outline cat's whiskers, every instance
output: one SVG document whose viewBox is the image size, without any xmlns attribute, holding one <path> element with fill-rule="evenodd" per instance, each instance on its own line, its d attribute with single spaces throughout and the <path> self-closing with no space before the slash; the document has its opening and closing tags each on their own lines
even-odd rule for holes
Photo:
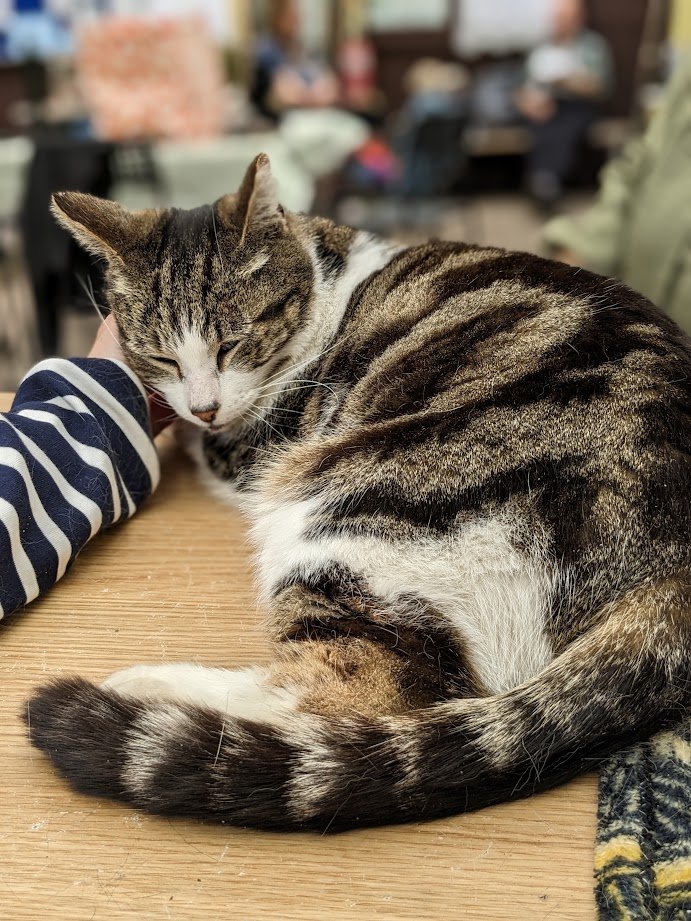
<svg viewBox="0 0 691 921">
<path fill-rule="evenodd" d="M 78 282 L 86 294 L 89 301 L 100 318 L 103 323 L 105 323 L 106 317 L 103 312 L 101 306 L 97 303 L 90 276 L 87 276 L 89 282 L 88 286 L 80 274 L 76 276 Z M 116 343 L 120 346 L 120 342 L 109 326 L 106 326 L 110 335 Z"/>
<path fill-rule="evenodd" d="M 306 381 L 298 381 L 299 386 L 289 387 L 272 391 L 263 395 L 276 395 L 287 394 L 304 390 L 312 389 L 315 387 L 321 387 L 327 390 L 331 393 L 335 395 L 335 390 L 331 385 L 317 381 Z"/>
<path fill-rule="evenodd" d="M 280 380 L 281 376 L 286 376 L 288 380 L 292 380 L 291 375 L 305 367 L 319 360 L 339 345 L 341 345 L 343 340 L 336 339 L 332 344 L 318 353 L 311 356 L 291 366 L 290 368 L 279 371 L 267 378 L 263 386 L 266 387 L 276 380 Z"/>
<path fill-rule="evenodd" d="M 260 415 L 251 408 L 247 411 L 252 417 L 256 419 L 259 423 L 268 427 L 270 431 L 276 435 L 276 437 L 280 439 L 282 436 L 280 432 L 273 426 L 267 417 Z"/>
<path fill-rule="evenodd" d="M 267 391 L 268 382 L 255 389 L 252 395 L 254 402 L 253 407 L 255 411 L 255 416 L 264 419 L 271 415 L 275 415 L 282 412 L 286 412 L 301 416 L 303 411 L 279 407 L 275 405 L 278 399 L 293 392 L 321 387 L 335 395 L 335 391 L 330 385 L 309 379 L 292 378 L 289 383 L 294 385 Z"/>
<path fill-rule="evenodd" d="M 259 410 L 259 418 L 263 418 L 260 414 L 271 412 L 273 402 L 281 396 L 295 391 L 317 387 L 322 387 L 335 395 L 335 390 L 328 384 L 310 379 L 293 377 L 295 373 L 317 361 L 341 343 L 336 340 L 321 352 L 293 365 L 289 369 L 285 369 L 269 376 L 260 387 L 255 388 L 253 395 L 255 401 L 255 410 Z M 282 377 L 285 383 L 282 387 Z M 274 389 L 270 389 L 273 385 Z"/>
<path fill-rule="evenodd" d="M 277 414 L 285 413 L 299 415 L 303 414 L 301 410 L 297 410 L 284 407 L 275 406 L 267 407 L 269 414 Z"/>
<path fill-rule="evenodd" d="M 225 282 L 226 276 L 226 268 L 218 236 L 214 209 L 213 205 L 210 205 L 213 231 L 221 267 L 222 278 Z"/>
</svg>

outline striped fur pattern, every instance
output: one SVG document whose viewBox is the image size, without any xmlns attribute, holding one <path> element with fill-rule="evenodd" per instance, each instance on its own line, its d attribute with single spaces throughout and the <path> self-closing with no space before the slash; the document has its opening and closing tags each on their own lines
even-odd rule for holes
<svg viewBox="0 0 691 921">
<path fill-rule="evenodd" d="M 275 198 L 268 161 L 258 157 L 237 193 L 199 211 L 129 214 L 113 204 L 66 192 L 56 202 L 57 215 L 83 243 L 108 260 L 109 296 L 132 364 L 189 421 L 187 442 L 217 496 L 240 505 L 252 525 L 258 577 L 276 650 L 273 664 L 235 672 L 184 665 L 138 666 L 113 675 L 99 688 L 75 678 L 42 689 L 30 703 L 30 736 L 78 791 L 118 797 L 152 812 L 187 815 L 264 828 L 342 828 L 451 814 L 550 787 L 680 716 L 690 705 L 691 355 L 687 338 L 645 299 L 612 280 L 526 254 L 440 242 L 404 249 L 323 220 L 285 213 Z"/>
</svg>

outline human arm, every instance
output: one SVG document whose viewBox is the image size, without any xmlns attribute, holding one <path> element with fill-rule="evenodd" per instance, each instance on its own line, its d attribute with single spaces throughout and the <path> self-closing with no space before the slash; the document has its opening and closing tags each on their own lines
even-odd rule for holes
<svg viewBox="0 0 691 921">
<path fill-rule="evenodd" d="M 100 530 L 131 516 L 159 482 L 160 466 L 152 439 L 146 392 L 131 371 L 116 357 L 99 357 L 109 350 L 103 341 L 87 359 L 49 359 L 36 366 L 21 383 L 9 413 L 0 415 L 0 617 L 28 603 L 60 579 L 83 546 Z"/>
<path fill-rule="evenodd" d="M 514 96 L 514 101 L 518 110 L 527 120 L 538 123 L 547 121 L 553 117 L 556 111 L 556 104 L 552 96 L 542 88 L 533 84 L 526 84 L 517 90 Z"/>
<path fill-rule="evenodd" d="M 602 97 L 605 88 L 602 79 L 598 76 L 584 70 L 582 71 L 577 71 L 556 82 L 555 89 L 561 93 L 566 93 L 571 96 L 579 97 L 585 99 L 598 99 Z"/>
<path fill-rule="evenodd" d="M 606 275 L 618 275 L 627 246 L 629 226 L 640 191 L 657 164 L 664 162 L 663 158 L 685 135 L 688 123 L 688 100 L 691 89 L 691 54 L 681 59 L 660 106 L 643 137 L 630 142 L 621 154 L 609 164 L 602 173 L 600 191 L 593 205 L 580 217 L 559 217 L 546 224 L 543 233 L 543 240 L 551 254 L 558 256 L 567 250 L 577 263 Z"/>
<path fill-rule="evenodd" d="M 584 32 L 569 44 L 546 44 L 535 49 L 526 59 L 522 83 L 515 96 L 516 107 L 529 120 L 539 122 L 547 120 L 556 113 L 558 99 L 580 99 L 595 102 L 604 98 L 612 87 L 612 66 L 611 57 L 607 44 L 600 35 L 590 32 Z"/>
<path fill-rule="evenodd" d="M 593 205 L 584 213 L 576 217 L 560 216 L 548 222 L 543 230 L 543 240 L 551 254 L 566 261 L 579 264 L 605 275 L 616 275 L 620 261 L 627 217 L 635 193 L 649 164 L 650 152 L 645 139 L 639 139 L 627 145 L 624 151 L 603 170 L 599 193 Z"/>
</svg>

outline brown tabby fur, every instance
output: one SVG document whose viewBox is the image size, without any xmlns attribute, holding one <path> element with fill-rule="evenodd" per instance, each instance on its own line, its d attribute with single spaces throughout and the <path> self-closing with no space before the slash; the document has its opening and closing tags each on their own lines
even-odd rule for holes
<svg viewBox="0 0 691 921">
<path fill-rule="evenodd" d="M 148 810 L 275 828 L 338 828 L 448 814 L 549 787 L 591 765 L 614 749 L 675 719 L 691 705 L 691 383 L 691 351 L 683 333 L 642 297 L 616 281 L 523 253 L 439 241 L 398 251 L 319 218 L 284 213 L 273 196 L 265 157 L 252 165 L 239 192 L 200 210 L 132 213 L 74 192 L 56 196 L 56 215 L 88 248 L 108 260 L 108 302 L 117 319 L 126 356 L 143 379 L 177 399 L 186 374 L 152 359 L 195 327 L 213 354 L 222 342 L 238 343 L 227 359 L 218 354 L 219 380 L 229 369 L 282 383 L 257 392 L 253 413 L 231 418 L 220 432 L 202 431 L 197 454 L 253 519 L 276 662 L 262 673 L 260 694 L 286 693 L 293 703 L 267 720 L 177 694 L 98 688 L 76 679 L 44 688 L 31 702 L 31 736 L 79 791 L 119 797 Z M 315 329 L 308 349 L 290 352 L 300 335 Z M 233 410 L 221 389 L 219 418 Z M 175 406 L 189 420 L 195 407 Z"/>
</svg>

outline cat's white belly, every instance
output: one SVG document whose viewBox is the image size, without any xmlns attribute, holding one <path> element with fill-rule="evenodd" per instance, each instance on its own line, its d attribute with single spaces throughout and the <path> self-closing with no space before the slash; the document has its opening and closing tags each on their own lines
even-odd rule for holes
<svg viewBox="0 0 691 921">
<path fill-rule="evenodd" d="M 257 547 L 259 581 L 267 601 L 273 589 L 292 573 L 308 576 L 335 562 L 363 577 L 375 595 L 400 610 L 402 619 L 412 621 L 410 597 L 427 602 L 459 636 L 463 649 L 483 685 L 494 694 L 515 687 L 541 671 L 553 656 L 546 628 L 554 577 L 547 563 L 537 553 L 531 558 L 516 549 L 511 538 L 517 524 L 505 518 L 479 519 L 450 534 L 421 541 L 390 541 L 370 536 L 307 536 L 321 498 L 280 503 L 254 497 L 247 509 L 253 523 L 252 533 Z"/>
</svg>

